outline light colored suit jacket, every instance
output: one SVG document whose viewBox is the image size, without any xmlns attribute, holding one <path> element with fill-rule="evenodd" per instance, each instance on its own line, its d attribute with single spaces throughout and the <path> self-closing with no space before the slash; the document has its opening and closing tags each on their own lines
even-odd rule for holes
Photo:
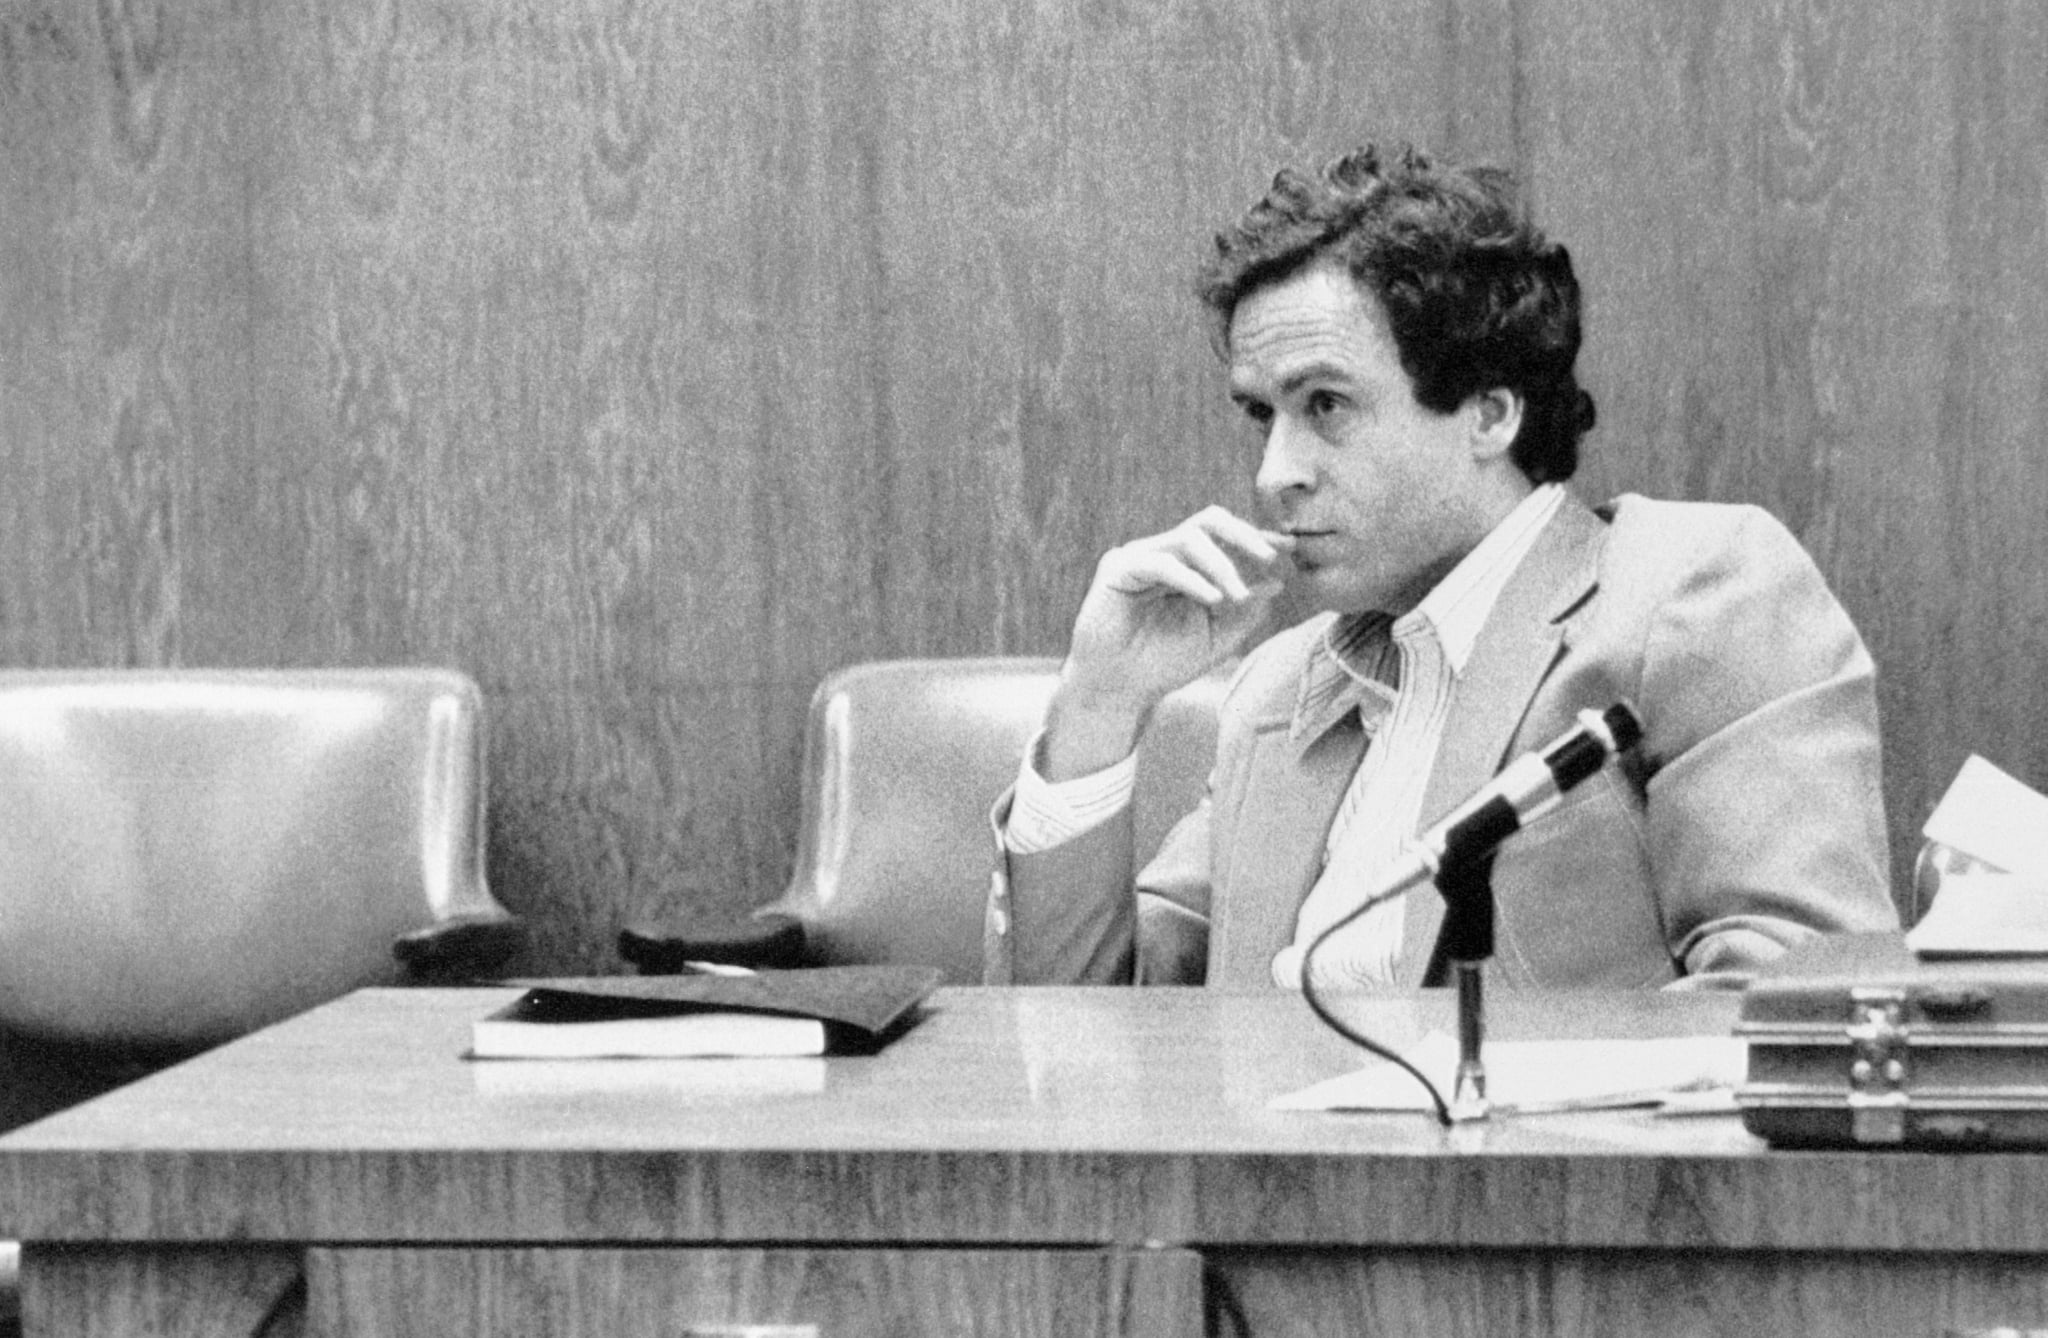
<svg viewBox="0 0 2048 1338">
<path fill-rule="evenodd" d="M 1686 974 L 1749 970 L 1814 932 L 1896 926 L 1889 893 L 1873 665 L 1857 633 L 1807 554 L 1778 521 L 1754 507 L 1655 501 L 1627 495 L 1597 513 L 1569 497 L 1503 591 L 1456 685 L 1421 813 L 1432 824 L 1516 754 L 1546 744 L 1585 709 L 1632 702 L 1646 730 L 1636 752 L 1570 793 L 1561 808 L 1507 841 L 1496 859 L 1496 979 L 1509 986 L 1658 986 Z M 986 962 L 989 981 L 1269 984 L 1271 958 L 1292 939 L 1298 909 L 1319 874 L 1326 833 L 1367 742 L 1354 714 L 1317 739 L 1289 739 L 1302 668 L 1333 615 L 1322 615 L 1273 638 L 1250 653 L 1224 702 L 1208 795 L 1134 880 L 1130 812 L 1046 853 L 1001 856 L 989 903 Z M 1426 888 L 1406 899 L 1402 984 L 1422 984 L 1442 920 L 1442 898 Z"/>
</svg>

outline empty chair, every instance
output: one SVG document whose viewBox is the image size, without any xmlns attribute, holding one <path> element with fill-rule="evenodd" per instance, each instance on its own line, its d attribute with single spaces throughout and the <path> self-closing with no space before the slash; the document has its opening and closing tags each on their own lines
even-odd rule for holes
<svg viewBox="0 0 2048 1338">
<path fill-rule="evenodd" d="M 519 927 L 489 894 L 482 861 L 482 705 L 475 683 L 450 670 L 394 669 L 334 671 L 92 671 L 0 673 L 0 1029 L 13 1036 L 71 1045 L 186 1053 L 274 1021 L 362 985 L 490 971 L 519 946 Z"/>
<path fill-rule="evenodd" d="M 37 671 L 0 673 L 0 1131 L 42 1116 L 189 1054 L 365 985 L 458 978 L 495 971 L 521 947 L 521 927 L 490 895 L 483 872 L 482 696 L 467 676 L 438 669 L 328 671 Z M 0 1241 L 0 1333 L 14 1320 L 16 1247 Z"/>
<path fill-rule="evenodd" d="M 709 959 L 753 966 L 894 962 L 937 965 L 949 984 L 979 982 L 984 905 L 995 858 L 989 809 L 1014 778 L 1025 744 L 1038 727 L 1056 682 L 1059 662 L 1046 657 L 878 660 L 829 674 L 814 694 L 808 715 L 802 774 L 801 815 L 794 874 L 782 896 L 739 921 L 718 921 L 683 910 L 669 919 L 628 926 L 620 935 L 621 954 L 644 971 L 678 970 L 685 961 Z M 1201 796 L 1214 750 L 1216 708 L 1226 678 L 1213 675 L 1171 696 L 1158 712 L 1140 750 L 1137 849 L 1141 862 Z"/>
</svg>

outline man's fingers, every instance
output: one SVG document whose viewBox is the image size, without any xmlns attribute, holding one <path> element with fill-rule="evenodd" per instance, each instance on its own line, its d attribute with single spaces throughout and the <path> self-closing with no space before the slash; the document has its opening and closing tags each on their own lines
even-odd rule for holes
<svg viewBox="0 0 2048 1338">
<path fill-rule="evenodd" d="M 1183 526 L 1199 530 L 1220 546 L 1251 560 L 1251 565 L 1263 572 L 1284 573 L 1290 566 L 1295 543 L 1291 536 L 1262 529 L 1220 506 L 1211 506 L 1191 517 Z"/>
<path fill-rule="evenodd" d="M 1292 537 L 1262 530 L 1220 506 L 1211 506 L 1161 535 L 1140 543 L 1145 548 L 1160 547 L 1175 553 L 1232 601 L 1244 601 L 1255 597 L 1255 586 L 1267 581 L 1284 579 L 1291 571 Z"/>
<path fill-rule="evenodd" d="M 1292 551 L 1293 541 L 1288 535 L 1263 529 L 1221 506 L 1212 505 L 1195 514 L 1185 523 L 1202 529 L 1232 548 L 1263 560 L 1272 560 Z"/>
<path fill-rule="evenodd" d="M 1263 600 L 1277 591 L 1291 568 L 1292 538 L 1258 528 L 1221 507 L 1209 507 L 1167 532 L 1129 543 L 1105 555 L 1098 578 L 1102 586 L 1129 599 L 1178 594 L 1211 609 Z"/>
<path fill-rule="evenodd" d="M 1226 602 L 1225 592 L 1175 553 L 1162 550 L 1117 550 L 1105 564 L 1103 579 L 1106 587 L 1126 596 L 1137 598 L 1163 593 L 1180 594 L 1210 608 Z"/>
<path fill-rule="evenodd" d="M 1195 569 L 1211 584 L 1234 600 L 1242 601 L 1249 598 L 1251 593 L 1238 565 L 1209 532 L 1200 526 L 1188 525 L 1174 531 L 1177 550 L 1186 562 Z"/>
</svg>

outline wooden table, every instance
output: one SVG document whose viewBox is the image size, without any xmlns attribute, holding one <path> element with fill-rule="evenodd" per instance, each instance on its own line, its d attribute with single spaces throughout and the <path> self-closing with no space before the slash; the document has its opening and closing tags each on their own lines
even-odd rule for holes
<svg viewBox="0 0 2048 1338">
<path fill-rule="evenodd" d="M 435 1335 L 1167 1334 L 1912 1334 L 2048 1323 L 2048 1157 L 1768 1151 L 1729 1117 L 1666 1120 L 1638 1112 L 1526 1117 L 1445 1132 L 1421 1116 L 1284 1113 L 1267 1100 L 1359 1063 L 1291 997 L 1192 990 L 949 990 L 936 995 L 928 1017 L 879 1057 L 802 1061 L 510 1066 L 463 1062 L 467 1025 L 511 990 L 364 991 L 0 1139 L 0 1234 L 21 1237 L 27 1334 Z M 1725 1033 L 1730 998 L 1617 994 L 1500 997 L 1496 1036 Z M 1449 999 L 1431 993 L 1345 1005 L 1355 1019 L 1399 1042 L 1451 1021 Z"/>
</svg>

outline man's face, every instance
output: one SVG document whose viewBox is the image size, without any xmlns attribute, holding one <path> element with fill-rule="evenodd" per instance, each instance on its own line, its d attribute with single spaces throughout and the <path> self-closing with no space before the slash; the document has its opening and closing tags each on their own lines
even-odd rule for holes
<svg viewBox="0 0 2048 1338">
<path fill-rule="evenodd" d="M 1444 415 L 1419 405 L 1377 299 L 1336 266 L 1317 265 L 1248 295 L 1236 307 L 1229 326 L 1230 391 L 1263 439 L 1256 486 L 1267 524 L 1296 538 L 1296 566 L 1317 608 L 1349 612 L 1377 609 L 1399 614 L 1413 607 L 1486 533 L 1500 516 L 1488 510 L 1472 436 L 1478 400 Z"/>
</svg>

